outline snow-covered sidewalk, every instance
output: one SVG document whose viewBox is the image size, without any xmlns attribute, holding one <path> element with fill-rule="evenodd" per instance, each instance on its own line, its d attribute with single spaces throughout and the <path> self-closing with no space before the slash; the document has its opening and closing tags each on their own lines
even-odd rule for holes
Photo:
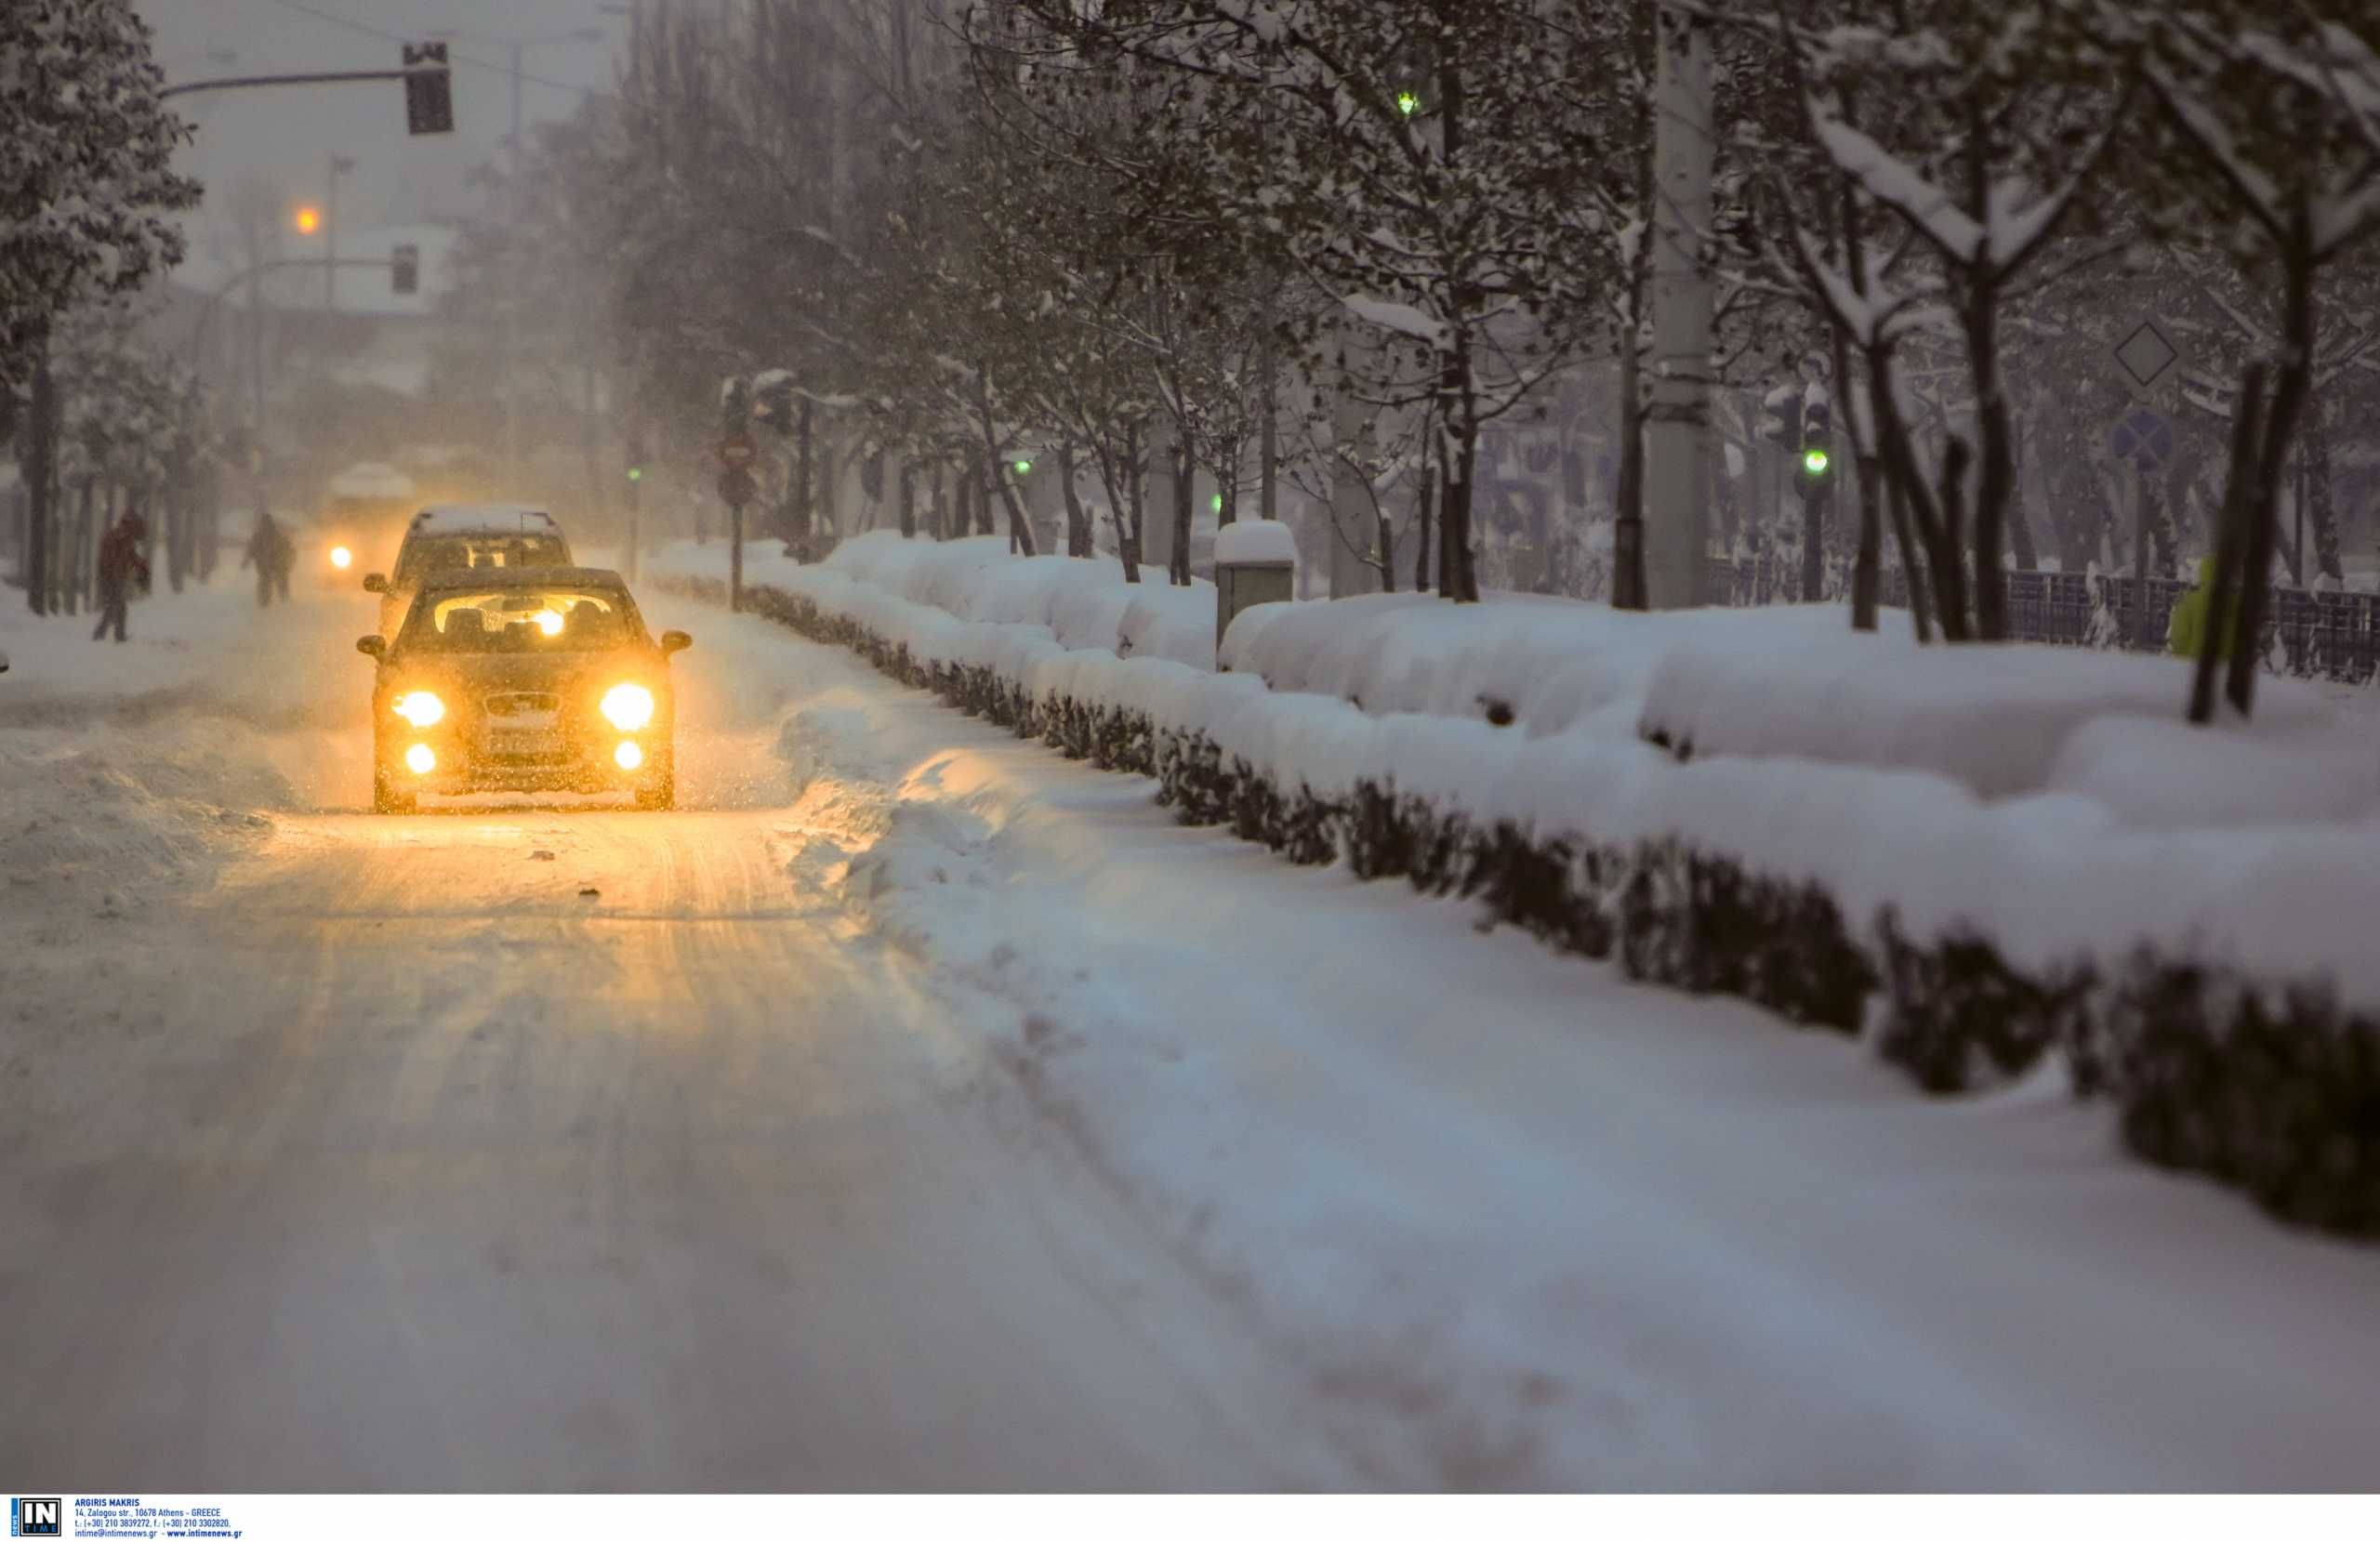
<svg viewBox="0 0 2380 1542">
<path fill-rule="evenodd" d="M 780 739 L 797 783 L 795 870 L 913 956 L 922 981 L 1202 1272 L 1249 1301 L 1284 1352 L 1329 1391 L 1338 1434 L 1383 1470 L 1465 1485 L 1888 1487 L 2359 1487 L 2380 1467 L 2380 1253 L 2277 1230 L 2237 1196 L 2126 1160 L 2102 1111 L 2073 1105 L 2054 1078 L 1955 1103 L 1924 1101 L 1852 1043 L 1780 1032 L 1751 1007 L 1628 985 L 1608 967 L 1554 956 L 1516 934 L 1474 935 L 1463 907 L 1278 862 L 1222 834 L 1174 827 L 1142 778 L 1098 773 L 887 684 L 847 655 L 776 634 L 777 668 L 808 684 Z"/>
</svg>

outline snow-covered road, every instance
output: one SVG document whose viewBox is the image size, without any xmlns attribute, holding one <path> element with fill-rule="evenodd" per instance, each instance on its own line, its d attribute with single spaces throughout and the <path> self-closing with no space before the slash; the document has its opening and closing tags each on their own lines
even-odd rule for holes
<svg viewBox="0 0 2380 1542">
<path fill-rule="evenodd" d="M 546 807 L 395 820 L 304 804 L 357 802 L 364 664 L 346 647 L 367 619 L 316 600 L 266 629 L 233 611 L 191 628 L 230 652 L 223 667 L 193 668 L 183 652 L 56 654 L 64 666 L 128 666 L 138 689 L 58 689 L 29 669 L 0 711 L 21 860 L 99 784 L 101 821 L 126 797 L 144 806 L 7 897 L 0 1208 L 0 1359 L 51 1391 L 0 1412 L 7 1470 L 71 1490 L 1279 1486 L 1345 1483 L 1340 1459 L 1302 1431 L 1297 1389 L 1256 1356 L 1236 1310 L 1169 1264 L 1138 1219 L 980 1075 L 981 1056 L 842 919 L 797 889 L 771 812 L 747 805 L 784 777 L 743 755 L 719 651 L 681 660 L 689 722 L 731 714 L 688 767 L 690 811 L 672 817 Z M 262 815 L 150 808 L 141 745 L 173 763 L 193 738 L 221 758 L 212 787 L 183 768 L 176 791 L 261 795 Z M 337 692 L 245 747 L 232 738 L 281 690 Z M 46 744 L 103 697 L 110 720 Z"/>
<path fill-rule="evenodd" d="M 64 1489 L 1474 1486 L 2357 1487 L 2380 1465 L 2380 1254 L 2284 1232 L 2212 1186 L 2159 1176 L 2118 1155 L 2103 1117 L 2040 1086 L 1961 1103 L 1926 1103 L 1845 1043 L 1786 1032 L 1745 1007 L 1643 990 L 1512 935 L 1475 936 L 1461 908 L 1280 863 L 1220 834 L 1173 829 L 1139 782 L 1067 765 L 764 625 L 647 593 L 651 620 L 697 636 L 680 662 L 683 813 L 502 806 L 392 820 L 364 814 L 367 600 L 319 595 L 262 624 L 229 590 L 138 607 L 133 647 L 94 650 L 66 625 L 0 616 L 0 1364 L 43 1394 L 0 1405 L 7 1473 Z"/>
</svg>

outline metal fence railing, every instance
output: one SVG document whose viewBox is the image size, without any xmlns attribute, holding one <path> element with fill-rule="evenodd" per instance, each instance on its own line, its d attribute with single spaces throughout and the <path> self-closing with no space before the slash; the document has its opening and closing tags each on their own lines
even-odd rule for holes
<svg viewBox="0 0 2380 1542">
<path fill-rule="evenodd" d="M 2005 573 L 2011 636 L 2016 640 L 2154 652 L 2164 650 L 2171 611 L 2192 586 L 2174 579 L 2037 572 Z M 2262 650 L 2270 668 L 2292 675 L 2363 682 L 2380 669 L 2380 595 L 2275 586 L 2262 630 Z M 1755 605 L 1798 601 L 1802 590 L 1797 559 L 1712 559 L 1709 574 L 1713 602 L 1729 605 Z M 1892 607 L 1907 604 L 1906 573 L 1890 568 L 1882 576 L 1882 600 Z"/>
</svg>

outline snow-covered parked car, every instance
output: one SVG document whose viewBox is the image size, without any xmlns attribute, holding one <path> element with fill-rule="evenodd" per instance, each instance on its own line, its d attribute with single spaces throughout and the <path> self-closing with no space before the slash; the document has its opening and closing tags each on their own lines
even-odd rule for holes
<svg viewBox="0 0 2380 1542">
<path fill-rule="evenodd" d="M 566 539 L 549 510 L 522 504 L 438 505 L 419 510 L 407 524 L 390 573 L 368 573 L 363 587 L 380 596 L 379 633 L 392 637 L 400 630 L 412 598 L 429 575 L 492 568 L 568 567 L 573 560 Z"/>
<path fill-rule="evenodd" d="M 378 661 L 372 698 L 375 808 L 381 812 L 411 812 L 420 797 L 500 790 L 630 793 L 641 809 L 666 810 L 674 803 L 674 703 L 668 659 L 692 642 L 681 630 L 652 638 L 622 578 L 609 570 L 508 566 L 430 574 L 422 583 L 397 635 L 362 637 L 357 649 Z"/>
</svg>

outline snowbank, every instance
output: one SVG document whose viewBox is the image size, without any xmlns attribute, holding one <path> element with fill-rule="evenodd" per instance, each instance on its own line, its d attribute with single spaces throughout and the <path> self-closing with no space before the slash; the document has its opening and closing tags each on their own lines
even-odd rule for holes
<svg viewBox="0 0 2380 1542">
<path fill-rule="evenodd" d="M 1790 648 L 1750 646 L 1751 636 L 1728 638 L 1697 628 L 1666 645 L 1648 682 L 1642 721 L 1645 735 L 1685 755 L 1790 756 L 1831 762 L 1933 771 L 1962 782 L 1985 797 L 2043 790 L 2069 737 L 2087 721 L 2112 716 L 2175 721 L 2188 695 L 2192 665 L 2178 659 L 2028 644 L 1919 648 L 1836 627 L 1796 638 Z M 2334 724 L 2335 715 L 2317 687 L 2268 679 L 2259 682 L 2255 731 L 2289 734 Z"/>
</svg>

